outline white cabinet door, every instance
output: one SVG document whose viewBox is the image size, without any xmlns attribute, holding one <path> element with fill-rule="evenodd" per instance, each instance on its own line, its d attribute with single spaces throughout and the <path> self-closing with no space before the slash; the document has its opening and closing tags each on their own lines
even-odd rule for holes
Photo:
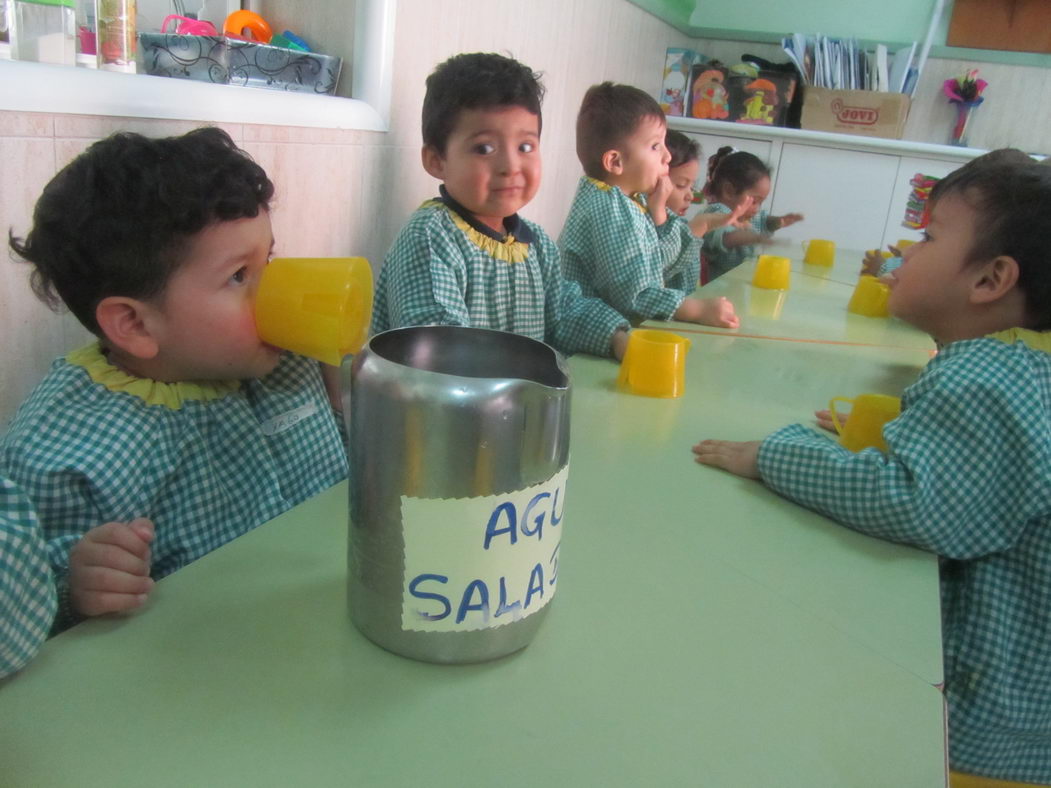
<svg viewBox="0 0 1051 788">
<path fill-rule="evenodd" d="M 702 187 L 707 175 L 707 160 L 723 146 L 730 146 L 738 150 L 752 153 L 773 168 L 776 167 L 776 162 L 771 162 L 773 143 L 768 140 L 757 140 L 730 136 L 684 132 L 687 136 L 701 144 L 701 164 L 700 175 L 698 179 L 698 188 Z"/>
<path fill-rule="evenodd" d="M 789 143 L 782 146 L 779 168 L 774 172 L 773 194 L 768 203 L 771 214 L 803 213 L 805 220 L 776 233 L 775 240 L 797 242 L 817 238 L 833 240 L 839 249 L 857 251 L 876 247 L 883 239 L 899 169 L 899 156 Z"/>
<path fill-rule="evenodd" d="M 920 173 L 938 178 L 943 177 L 961 166 L 960 162 L 955 162 L 906 156 L 901 158 L 883 235 L 883 245 L 894 244 L 901 239 L 905 239 L 918 241 L 921 237 L 921 231 L 905 227 L 902 223 L 904 219 L 908 200 L 913 188 L 910 182 L 915 175 Z"/>
</svg>

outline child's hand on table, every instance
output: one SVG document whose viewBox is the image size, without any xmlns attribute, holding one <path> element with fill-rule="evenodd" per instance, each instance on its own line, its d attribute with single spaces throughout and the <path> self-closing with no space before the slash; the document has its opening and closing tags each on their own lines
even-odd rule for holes
<svg viewBox="0 0 1051 788">
<path fill-rule="evenodd" d="M 830 411 L 826 409 L 815 411 L 815 416 L 819 427 L 830 432 L 836 432 Z M 840 426 L 844 425 L 849 417 L 849 414 L 839 414 Z"/>
<path fill-rule="evenodd" d="M 732 302 L 724 297 L 702 299 L 688 298 L 682 301 L 680 306 L 673 315 L 673 319 L 718 327 L 735 329 L 739 327 L 739 320 Z"/>
<path fill-rule="evenodd" d="M 138 518 L 128 523 L 112 522 L 101 525 L 88 531 L 72 549 L 69 562 L 69 579 L 70 601 L 75 611 L 86 617 L 130 610 L 142 605 L 155 582 L 150 578 L 150 544 L 154 537 L 154 524 L 146 518 Z"/>
<path fill-rule="evenodd" d="M 750 441 L 746 442 L 713 440 L 709 439 L 702 441 L 693 447 L 696 462 L 703 464 L 721 468 L 742 477 L 756 480 L 761 479 L 758 468 L 758 454 L 761 441 Z"/>
</svg>

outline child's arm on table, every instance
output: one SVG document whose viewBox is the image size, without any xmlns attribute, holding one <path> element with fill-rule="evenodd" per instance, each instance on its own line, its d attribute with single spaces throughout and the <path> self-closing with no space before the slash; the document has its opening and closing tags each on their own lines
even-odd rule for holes
<svg viewBox="0 0 1051 788">
<path fill-rule="evenodd" d="M 68 582 L 69 600 L 73 612 L 82 616 L 94 616 L 134 609 L 143 605 L 155 582 L 150 577 L 150 545 L 154 536 L 154 524 L 146 518 L 138 518 L 128 523 L 110 522 L 91 529 L 75 544 L 70 553 Z"/>
<path fill-rule="evenodd" d="M 889 453 L 871 449 L 851 453 L 832 440 L 798 424 L 783 428 L 759 442 L 703 441 L 693 448 L 697 461 L 750 478 L 759 478 L 781 494 L 865 534 L 912 545 L 952 558 L 968 559 L 1012 547 L 1028 521 L 1039 514 L 1048 486 L 1041 470 L 1046 466 L 1043 412 L 1033 411 L 1022 395 L 1013 396 L 996 383 L 953 385 L 942 378 L 912 397 L 902 415 L 884 428 Z M 959 490 L 982 490 L 982 495 L 960 495 Z"/>
</svg>

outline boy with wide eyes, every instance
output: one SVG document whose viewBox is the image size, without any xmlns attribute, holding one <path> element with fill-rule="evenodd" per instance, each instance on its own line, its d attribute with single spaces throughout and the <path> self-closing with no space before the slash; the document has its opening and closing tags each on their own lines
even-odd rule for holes
<svg viewBox="0 0 1051 788">
<path fill-rule="evenodd" d="M 437 198 L 426 201 L 405 224 L 387 255 L 377 283 L 372 326 L 372 333 L 412 325 L 459 325 L 505 330 L 547 342 L 563 352 L 621 357 L 627 341 L 627 320 L 599 299 L 583 297 L 579 285 L 563 278 L 557 247 L 539 226 L 520 217 L 518 211 L 535 196 L 541 177 L 540 149 L 542 85 L 527 66 L 494 53 L 460 54 L 439 65 L 428 78 L 423 110 L 422 164 L 428 173 L 443 182 Z"/>
</svg>

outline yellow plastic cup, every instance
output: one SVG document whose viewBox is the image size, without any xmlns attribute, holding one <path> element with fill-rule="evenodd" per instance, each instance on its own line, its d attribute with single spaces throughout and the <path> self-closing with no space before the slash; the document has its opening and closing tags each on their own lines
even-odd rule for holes
<svg viewBox="0 0 1051 788">
<path fill-rule="evenodd" d="M 274 258 L 265 269 L 256 294 L 255 309 L 256 324 L 260 338 L 269 344 L 310 357 L 337 367 L 346 355 L 356 353 L 366 341 L 371 313 L 373 289 L 371 267 L 363 257 L 347 258 Z"/>
<path fill-rule="evenodd" d="M 832 240 L 818 239 L 814 239 L 803 244 L 805 254 L 803 262 L 807 264 L 826 266 L 832 266 L 835 261 L 835 244 Z"/>
<path fill-rule="evenodd" d="M 752 283 L 754 286 L 766 289 L 781 290 L 789 289 L 791 262 L 789 258 L 770 255 L 759 255 Z"/>
<path fill-rule="evenodd" d="M 830 415 L 841 444 L 846 449 L 856 452 L 866 448 L 873 447 L 886 452 L 887 446 L 883 436 L 883 426 L 898 417 L 901 411 L 901 402 L 899 398 L 880 394 L 863 394 L 852 399 L 844 397 L 833 398 L 829 404 Z M 836 410 L 836 402 L 845 402 L 851 405 L 849 416 L 845 417 Z"/>
<path fill-rule="evenodd" d="M 885 317 L 889 315 L 888 303 L 889 293 L 889 287 L 874 276 L 862 275 L 859 279 L 847 307 L 848 311 L 860 315 L 872 317 Z"/>
<path fill-rule="evenodd" d="M 620 367 L 617 384 L 619 390 L 639 395 L 663 398 L 676 398 L 683 394 L 685 387 L 685 361 L 690 342 L 687 338 L 668 332 L 646 329 L 636 329 L 630 332 L 627 348 Z"/>
</svg>

